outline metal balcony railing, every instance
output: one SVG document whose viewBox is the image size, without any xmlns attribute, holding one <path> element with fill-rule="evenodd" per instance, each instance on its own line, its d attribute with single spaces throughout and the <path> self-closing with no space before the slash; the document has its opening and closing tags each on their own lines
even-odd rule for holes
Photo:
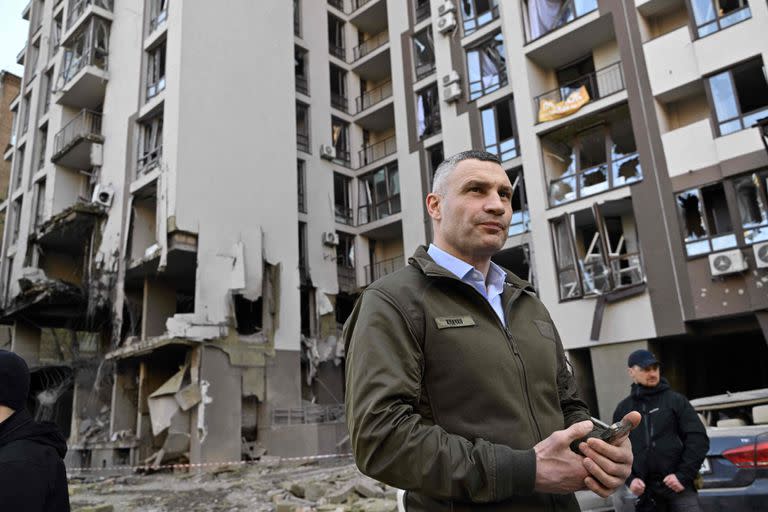
<svg viewBox="0 0 768 512">
<path fill-rule="evenodd" d="M 358 169 L 396 153 L 397 150 L 396 137 L 393 136 L 371 145 L 365 146 L 358 152 Z"/>
<path fill-rule="evenodd" d="M 335 207 L 335 219 L 338 223 L 352 226 L 354 225 L 353 214 L 353 209 L 342 205 L 337 204 Z"/>
<path fill-rule="evenodd" d="M 350 293 L 355 291 L 357 289 L 356 276 L 356 270 L 354 266 L 343 264 L 337 264 L 337 275 L 339 290 Z"/>
<path fill-rule="evenodd" d="M 146 172 L 156 164 L 157 164 L 162 156 L 162 144 L 157 146 L 146 151 L 139 157 L 138 162 L 138 172 Z"/>
<path fill-rule="evenodd" d="M 358 226 L 364 225 L 374 221 L 384 219 L 401 211 L 400 194 L 398 193 L 387 197 L 379 199 L 375 204 L 362 205 L 358 207 Z"/>
<path fill-rule="evenodd" d="M 499 13 L 498 6 L 493 6 L 491 9 L 471 18 L 464 18 L 463 23 L 464 31 L 464 35 L 468 35 L 494 20 L 499 18 Z"/>
<path fill-rule="evenodd" d="M 349 101 L 347 97 L 339 93 L 331 92 L 331 105 L 336 108 L 346 113 L 349 109 Z"/>
<path fill-rule="evenodd" d="M 155 30 L 167 20 L 167 16 L 168 12 L 167 7 L 167 3 L 160 0 L 156 0 L 155 4 L 158 6 L 152 9 L 157 12 L 151 12 L 150 27 L 150 32 L 153 32 Z"/>
<path fill-rule="evenodd" d="M 310 153 L 309 142 L 309 134 L 298 133 L 296 134 L 297 140 L 297 147 L 298 149 L 307 153 Z"/>
<path fill-rule="evenodd" d="M 367 281 L 366 284 L 369 284 L 384 276 L 404 267 L 405 264 L 404 255 L 400 255 L 393 258 L 388 259 L 373 263 L 373 264 L 365 266 L 365 273 Z"/>
<path fill-rule="evenodd" d="M 342 60 L 346 62 L 346 49 L 342 46 L 340 46 L 332 42 L 329 42 L 329 53 Z"/>
<path fill-rule="evenodd" d="M 433 73 L 436 67 L 434 60 L 433 62 L 429 62 L 416 65 L 416 77 L 417 81 L 420 80 Z"/>
<path fill-rule="evenodd" d="M 101 126 L 102 114 L 84 109 L 70 121 L 55 135 L 53 153 L 52 159 L 54 160 L 78 141 L 85 138 L 97 139 L 101 139 Z"/>
<path fill-rule="evenodd" d="M 296 91 L 306 95 L 308 94 L 308 82 L 305 76 L 296 75 L 295 79 L 296 83 Z"/>
<path fill-rule="evenodd" d="M 538 96 L 534 98 L 536 110 L 540 111 L 542 102 L 546 100 L 555 103 L 563 102 L 567 100 L 570 95 L 576 92 L 584 85 L 589 95 L 589 101 L 600 99 L 618 92 L 624 89 L 623 74 L 620 61 L 615 63 L 583 76 L 571 82 L 562 85 L 558 88 Z"/>
<path fill-rule="evenodd" d="M 416 19 L 417 23 L 422 21 L 430 17 L 431 13 L 430 3 L 428 1 L 416 7 L 415 11 Z"/>
<path fill-rule="evenodd" d="M 356 113 L 360 113 L 365 110 L 379 103 L 392 96 L 392 85 L 391 81 L 383 84 L 371 90 L 367 91 L 362 95 L 356 98 Z"/>
<path fill-rule="evenodd" d="M 385 31 L 364 41 L 359 45 L 353 48 L 353 57 L 352 62 L 356 62 L 389 42 L 389 33 Z"/>
<path fill-rule="evenodd" d="M 67 18 L 67 29 L 71 28 L 74 23 L 90 5 L 98 6 L 111 12 L 113 11 L 113 0 L 70 0 Z"/>
</svg>

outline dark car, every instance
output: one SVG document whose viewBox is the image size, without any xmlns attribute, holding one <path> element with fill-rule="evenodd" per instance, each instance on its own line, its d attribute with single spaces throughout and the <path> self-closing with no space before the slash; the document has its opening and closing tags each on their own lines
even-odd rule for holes
<svg viewBox="0 0 768 512">
<path fill-rule="evenodd" d="M 768 389 L 758 389 L 750 391 L 737 392 L 691 400 L 691 404 L 698 413 L 706 427 L 710 442 L 710 448 L 700 470 L 703 480 L 703 488 L 699 491 L 702 508 L 705 512 L 724 511 L 768 511 Z M 617 511 L 624 512 L 633 511 L 635 498 L 625 487 L 623 492 L 618 492 L 614 499 Z"/>
</svg>

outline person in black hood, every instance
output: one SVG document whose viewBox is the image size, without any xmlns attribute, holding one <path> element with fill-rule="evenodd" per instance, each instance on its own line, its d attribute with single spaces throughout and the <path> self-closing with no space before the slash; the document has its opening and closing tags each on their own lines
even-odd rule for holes
<svg viewBox="0 0 768 512">
<path fill-rule="evenodd" d="M 0 349 L 0 509 L 4 512 L 68 512 L 70 509 L 66 473 L 63 458 L 67 451 L 66 440 L 56 425 L 50 422 L 35 422 L 25 407 L 30 385 L 30 373 L 25 361 L 15 353 Z"/>
<path fill-rule="evenodd" d="M 629 374 L 633 381 L 630 396 L 619 403 L 614 413 L 614 421 L 620 420 L 627 411 L 637 410 L 642 413 L 643 419 L 639 427 L 630 433 L 630 437 L 634 459 L 631 473 L 626 482 L 631 492 L 639 497 L 636 506 L 637 511 L 701 511 L 694 481 L 709 448 L 709 442 L 704 425 L 687 399 L 682 395 L 672 390 L 667 380 L 661 377 L 659 363 L 653 354 L 646 350 L 637 350 L 628 357 Z"/>
</svg>

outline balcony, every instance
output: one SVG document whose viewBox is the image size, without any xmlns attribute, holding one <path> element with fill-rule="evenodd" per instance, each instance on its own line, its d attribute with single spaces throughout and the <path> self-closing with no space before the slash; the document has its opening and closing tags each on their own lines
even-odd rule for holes
<svg viewBox="0 0 768 512">
<path fill-rule="evenodd" d="M 570 8 L 561 9 L 561 17 L 556 20 L 549 20 L 555 25 L 551 27 L 546 22 L 542 22 L 538 29 L 531 31 L 530 21 L 526 20 L 527 42 L 525 49 L 528 57 L 542 67 L 549 69 L 559 68 L 587 54 L 591 53 L 593 49 L 607 42 L 615 40 L 615 36 L 612 17 L 608 14 L 602 15 L 597 11 L 597 0 L 572 0 L 567 4 Z"/>
<path fill-rule="evenodd" d="M 365 146 L 358 152 L 358 168 L 362 168 L 371 164 L 379 161 L 397 152 L 396 137 L 393 136 L 371 145 Z"/>
<path fill-rule="evenodd" d="M 150 33 L 151 33 L 158 29 L 162 24 L 166 22 L 168 14 L 168 6 L 166 1 L 155 1 L 152 6 L 150 14 Z"/>
<path fill-rule="evenodd" d="M 621 91 L 625 88 L 620 61 L 594 72 L 583 76 L 576 80 L 562 85 L 556 89 L 535 97 L 535 107 L 538 113 L 537 118 L 537 124 L 567 117 L 576 113 L 586 104 L 606 97 Z"/>
<path fill-rule="evenodd" d="M 429 1 L 427 1 L 417 6 L 415 10 L 415 15 L 416 23 L 423 21 L 431 16 L 431 10 Z"/>
<path fill-rule="evenodd" d="M 356 26 L 362 32 L 375 34 L 387 30 L 387 13 L 386 0 L 352 0 L 351 10 L 349 14 L 349 22 Z"/>
<path fill-rule="evenodd" d="M 87 10 L 97 11 L 102 10 L 101 15 L 106 14 L 108 15 L 113 12 L 113 0 L 70 0 L 66 22 L 66 31 L 68 31 L 77 25 L 86 18 L 85 14 Z"/>
<path fill-rule="evenodd" d="M 306 153 L 311 153 L 309 145 L 309 135 L 304 133 L 296 133 L 297 141 L 297 149 Z"/>
<path fill-rule="evenodd" d="M 346 62 L 346 48 L 337 45 L 329 41 L 329 53 L 342 61 Z"/>
<path fill-rule="evenodd" d="M 374 204 L 363 205 L 358 207 L 358 227 L 384 219 L 401 212 L 400 193 L 387 197 L 383 198 Z"/>
<path fill-rule="evenodd" d="M 374 132 L 379 132 L 394 126 L 394 108 L 391 100 L 393 92 L 391 82 L 387 82 L 379 86 L 366 92 L 355 100 L 356 109 L 355 122 L 364 129 Z"/>
<path fill-rule="evenodd" d="M 51 161 L 59 165 L 76 169 L 89 169 L 94 165 L 100 165 L 100 153 L 104 139 L 101 133 L 101 114 L 83 109 L 77 116 L 70 121 L 55 135 L 53 153 Z"/>
<path fill-rule="evenodd" d="M 384 276 L 392 273 L 404 267 L 405 265 L 405 260 L 404 255 L 400 255 L 393 258 L 388 259 L 373 263 L 373 264 L 365 266 L 366 285 L 370 284 Z"/>
<path fill-rule="evenodd" d="M 580 199 L 637 182 L 643 178 L 638 154 L 634 153 L 603 164 L 584 169 L 578 172 L 568 172 L 566 176 L 550 181 L 549 192 L 550 205 L 555 206 Z"/>
<path fill-rule="evenodd" d="M 296 75 L 295 79 L 296 85 L 296 91 L 305 95 L 309 95 L 308 82 L 305 76 Z"/>
<path fill-rule="evenodd" d="M 355 267 L 346 265 L 337 265 L 337 275 L 339 292 L 353 294 L 358 291 Z"/>
<path fill-rule="evenodd" d="M 353 48 L 351 66 L 352 71 L 358 74 L 363 79 L 373 82 L 377 82 L 391 76 L 391 72 L 389 56 L 389 33 L 383 32 Z"/>
<path fill-rule="evenodd" d="M 64 84 L 57 94 L 56 103 L 75 108 L 93 109 L 102 104 L 108 79 L 108 73 L 106 72 L 107 56 L 100 51 L 94 49 L 81 56 L 71 56 L 68 49 L 65 61 L 59 80 Z"/>
<path fill-rule="evenodd" d="M 349 99 L 345 96 L 339 93 L 331 92 L 331 106 L 343 112 L 348 113 L 349 111 Z"/>
<path fill-rule="evenodd" d="M 350 226 L 354 226 L 353 209 L 339 204 L 334 204 L 335 216 L 335 220 L 337 223 L 346 225 Z"/>
</svg>

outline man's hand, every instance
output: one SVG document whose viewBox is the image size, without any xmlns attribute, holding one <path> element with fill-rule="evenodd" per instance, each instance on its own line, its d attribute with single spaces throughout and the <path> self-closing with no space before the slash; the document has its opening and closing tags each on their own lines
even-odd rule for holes
<svg viewBox="0 0 768 512">
<path fill-rule="evenodd" d="M 534 446 L 536 457 L 536 475 L 534 488 L 535 492 L 562 494 L 573 492 L 584 488 L 587 471 L 582 462 L 583 458 L 573 452 L 570 448 L 570 443 L 585 436 L 593 429 L 592 421 L 583 421 L 572 425 L 567 429 L 554 432 L 548 437 Z"/>
<path fill-rule="evenodd" d="M 663 479 L 663 483 L 669 488 L 678 494 L 684 490 L 684 487 L 676 476 L 675 474 L 669 474 Z"/>
<path fill-rule="evenodd" d="M 646 487 L 644 481 L 639 478 L 634 478 L 630 484 L 629 488 L 632 493 L 636 496 L 641 496 L 644 492 Z"/>
<path fill-rule="evenodd" d="M 626 436 L 614 441 L 613 445 L 597 438 L 591 438 L 580 444 L 579 449 L 585 456 L 583 463 L 589 474 L 585 479 L 585 486 L 602 497 L 610 496 L 617 488 L 623 484 L 631 472 L 633 458 L 630 440 Z M 640 413 L 633 411 L 624 416 L 623 421 L 630 421 L 633 425 L 632 429 L 637 427 L 641 419 Z"/>
</svg>

